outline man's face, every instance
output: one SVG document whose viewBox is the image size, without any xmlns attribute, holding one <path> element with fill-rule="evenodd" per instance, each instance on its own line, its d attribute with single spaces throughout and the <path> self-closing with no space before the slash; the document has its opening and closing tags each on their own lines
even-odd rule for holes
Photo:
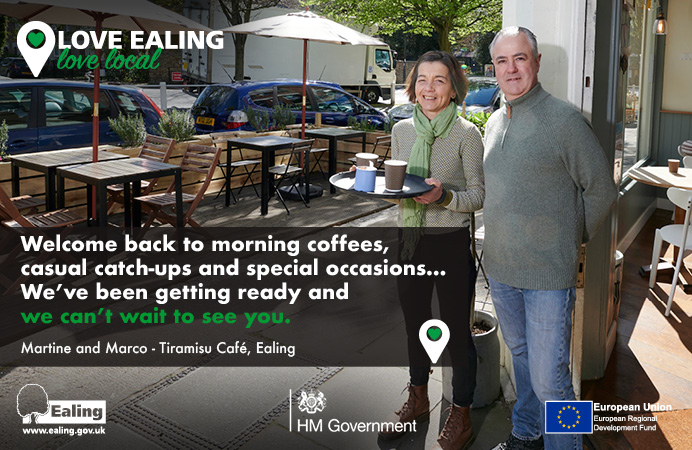
<svg viewBox="0 0 692 450">
<path fill-rule="evenodd" d="M 505 36 L 495 43 L 493 50 L 493 61 L 495 68 L 497 81 L 507 100 L 511 101 L 522 96 L 532 89 L 538 82 L 537 75 L 539 71 L 541 55 L 534 59 L 528 38 L 523 33 L 513 36 Z"/>
</svg>

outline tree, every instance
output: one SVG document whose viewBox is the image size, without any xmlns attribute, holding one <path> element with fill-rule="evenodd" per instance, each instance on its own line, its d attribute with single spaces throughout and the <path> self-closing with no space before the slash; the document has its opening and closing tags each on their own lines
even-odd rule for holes
<svg viewBox="0 0 692 450">
<path fill-rule="evenodd" d="M 252 12 L 261 9 L 277 6 L 281 0 L 219 0 L 219 4 L 230 25 L 238 25 L 250 21 Z M 240 34 L 232 33 L 235 50 L 235 80 L 239 81 L 244 79 L 244 55 L 245 45 L 247 38 L 247 34 Z"/>
<path fill-rule="evenodd" d="M 7 32 L 8 34 L 7 28 L 8 20 L 7 16 L 0 15 L 0 55 L 5 56 L 5 48 L 7 41 Z"/>
<path fill-rule="evenodd" d="M 49 407 L 48 396 L 43 387 L 37 384 L 27 384 L 21 388 L 17 396 L 17 412 L 22 417 L 31 416 L 31 423 L 35 425 L 37 416 L 47 414 L 49 411 Z"/>
<path fill-rule="evenodd" d="M 315 6 L 322 13 L 333 18 L 342 19 L 346 17 L 352 18 L 356 23 L 366 25 L 377 24 L 378 33 L 388 35 L 400 30 L 413 34 L 430 35 L 434 30 L 438 35 L 438 45 L 440 50 L 451 51 L 450 35 L 453 31 L 462 37 L 471 33 L 500 28 L 502 17 L 502 0 L 363 0 L 356 2 L 349 0 L 306 0 L 307 4 Z"/>
<path fill-rule="evenodd" d="M 489 64 L 492 62 L 492 58 L 490 54 L 489 46 L 494 38 L 496 33 L 492 32 L 487 32 L 483 33 L 480 33 L 474 37 L 472 45 L 475 55 L 474 59 L 481 65 Z"/>
</svg>

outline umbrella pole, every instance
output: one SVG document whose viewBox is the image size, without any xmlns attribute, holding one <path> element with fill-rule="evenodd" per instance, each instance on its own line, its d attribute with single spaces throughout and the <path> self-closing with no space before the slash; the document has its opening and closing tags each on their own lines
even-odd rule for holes
<svg viewBox="0 0 692 450">
<path fill-rule="evenodd" d="M 301 135 L 301 139 L 305 139 L 306 115 L 306 90 L 307 76 L 306 72 L 307 68 L 307 52 L 308 40 L 304 38 L 303 53 L 303 72 L 302 101 L 302 118 Z"/>
<path fill-rule="evenodd" d="M 94 72 L 93 116 L 92 117 L 92 158 L 93 162 L 98 162 L 99 130 L 99 95 L 101 55 L 101 49 L 97 47 L 96 53 L 98 65 Z M 96 211 L 96 204 L 97 202 L 95 186 L 91 186 L 92 204 L 92 209 L 91 214 L 93 218 L 97 218 Z M 102 19 L 98 16 L 96 19 L 96 35 L 100 37 L 102 30 Z M 99 225 L 103 226 L 106 224 L 101 224 Z"/>
</svg>

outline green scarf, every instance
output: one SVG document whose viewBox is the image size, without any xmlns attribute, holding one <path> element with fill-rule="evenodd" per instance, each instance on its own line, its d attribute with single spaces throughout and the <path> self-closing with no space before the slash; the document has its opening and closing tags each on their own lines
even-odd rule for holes
<svg viewBox="0 0 692 450">
<path fill-rule="evenodd" d="M 455 102 L 451 103 L 433 119 L 429 120 L 424 114 L 419 103 L 415 105 L 413 116 L 414 125 L 417 136 L 413 146 L 408 164 L 407 173 L 420 176 L 428 179 L 430 168 L 430 158 L 433 144 L 436 138 L 447 138 L 457 118 L 457 111 Z M 425 225 L 425 214 L 427 205 L 418 203 L 411 198 L 403 199 L 403 211 L 404 243 L 401 254 L 403 260 L 411 260 L 419 239 L 422 234 L 422 229 Z"/>
</svg>

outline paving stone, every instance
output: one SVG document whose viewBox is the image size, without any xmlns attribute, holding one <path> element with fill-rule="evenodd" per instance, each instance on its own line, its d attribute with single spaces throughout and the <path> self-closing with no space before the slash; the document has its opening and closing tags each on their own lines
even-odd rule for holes
<svg viewBox="0 0 692 450">
<path fill-rule="evenodd" d="M 205 367 L 195 371 L 148 400 L 141 402 L 143 406 L 167 418 L 184 427 L 220 443 L 227 442 L 288 397 L 289 388 L 295 390 L 319 373 L 319 369 L 307 367 L 287 368 L 227 368 Z"/>
</svg>

